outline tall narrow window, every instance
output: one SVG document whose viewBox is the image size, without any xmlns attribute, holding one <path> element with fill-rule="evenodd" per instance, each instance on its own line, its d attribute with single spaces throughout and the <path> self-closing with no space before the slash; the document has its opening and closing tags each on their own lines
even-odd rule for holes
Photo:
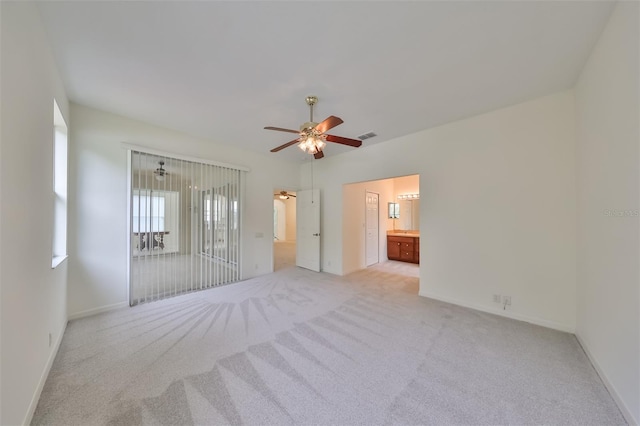
<svg viewBox="0 0 640 426">
<path fill-rule="evenodd" d="M 57 103 L 54 98 L 53 109 L 53 126 L 54 140 L 53 153 L 54 151 L 53 174 L 54 212 L 52 254 L 52 268 L 58 266 L 67 256 L 67 150 L 67 126 Z"/>
</svg>

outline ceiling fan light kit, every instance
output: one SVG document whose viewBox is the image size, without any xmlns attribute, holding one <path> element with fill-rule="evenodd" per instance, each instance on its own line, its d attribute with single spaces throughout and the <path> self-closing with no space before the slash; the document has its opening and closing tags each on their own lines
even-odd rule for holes
<svg viewBox="0 0 640 426">
<path fill-rule="evenodd" d="M 265 127 L 265 129 L 293 133 L 297 133 L 299 137 L 289 142 L 275 148 L 270 152 L 276 152 L 297 143 L 299 148 L 304 152 L 313 155 L 316 160 L 324 157 L 323 151 L 327 141 L 354 147 L 358 147 L 362 144 L 361 140 L 345 138 L 340 136 L 328 135 L 325 132 L 338 125 L 343 123 L 343 120 L 335 116 L 331 116 L 320 123 L 313 122 L 313 108 L 319 99 L 315 96 L 307 96 L 305 100 L 310 109 L 310 121 L 302 124 L 299 131 L 271 126 Z"/>
<path fill-rule="evenodd" d="M 315 154 L 323 150 L 326 145 L 325 141 L 326 137 L 325 135 L 321 134 L 314 128 L 303 131 L 299 139 L 300 142 L 298 146 L 301 150 L 309 154 Z"/>
</svg>

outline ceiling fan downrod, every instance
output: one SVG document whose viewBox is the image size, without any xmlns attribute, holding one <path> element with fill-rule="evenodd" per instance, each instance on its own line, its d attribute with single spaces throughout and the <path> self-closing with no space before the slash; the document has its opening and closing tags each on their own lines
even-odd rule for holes
<svg viewBox="0 0 640 426">
<path fill-rule="evenodd" d="M 313 123 L 313 109 L 314 105 L 318 102 L 318 98 L 315 96 L 307 96 L 305 100 L 308 106 L 309 104 L 310 108 L 310 122 Z"/>
</svg>

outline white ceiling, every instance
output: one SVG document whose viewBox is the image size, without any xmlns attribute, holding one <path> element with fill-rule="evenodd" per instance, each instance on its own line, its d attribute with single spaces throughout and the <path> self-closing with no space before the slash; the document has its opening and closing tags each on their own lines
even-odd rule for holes
<svg viewBox="0 0 640 426">
<path fill-rule="evenodd" d="M 294 146 L 273 154 L 268 150 L 292 139 L 296 135 L 263 130 L 268 125 L 295 129 L 308 119 L 307 94 L 320 97 L 314 117 L 318 122 L 329 115 L 339 116 L 346 122 L 328 133 L 354 138 L 371 130 L 379 135 L 364 142 L 362 147 L 572 87 L 613 8 L 613 3 L 577 1 L 495 2 L 484 1 L 462 2 L 281 2 L 187 2 L 183 1 L 103 2 L 53 1 L 38 4 L 70 99 L 75 102 L 216 141 L 299 162 L 308 158 Z M 331 144 L 324 150 L 327 156 L 354 149 Z"/>
</svg>

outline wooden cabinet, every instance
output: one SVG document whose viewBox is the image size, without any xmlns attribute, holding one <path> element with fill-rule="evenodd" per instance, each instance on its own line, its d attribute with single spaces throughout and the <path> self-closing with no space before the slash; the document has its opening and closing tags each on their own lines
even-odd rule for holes
<svg viewBox="0 0 640 426">
<path fill-rule="evenodd" d="M 419 263 L 419 237 L 399 236 L 387 236 L 387 255 L 388 259 L 415 263 Z"/>
<path fill-rule="evenodd" d="M 401 243 L 395 240 L 394 238 L 399 238 L 397 237 L 387 237 L 387 255 L 388 259 L 393 260 L 398 260 L 400 259 L 401 249 Z"/>
</svg>

